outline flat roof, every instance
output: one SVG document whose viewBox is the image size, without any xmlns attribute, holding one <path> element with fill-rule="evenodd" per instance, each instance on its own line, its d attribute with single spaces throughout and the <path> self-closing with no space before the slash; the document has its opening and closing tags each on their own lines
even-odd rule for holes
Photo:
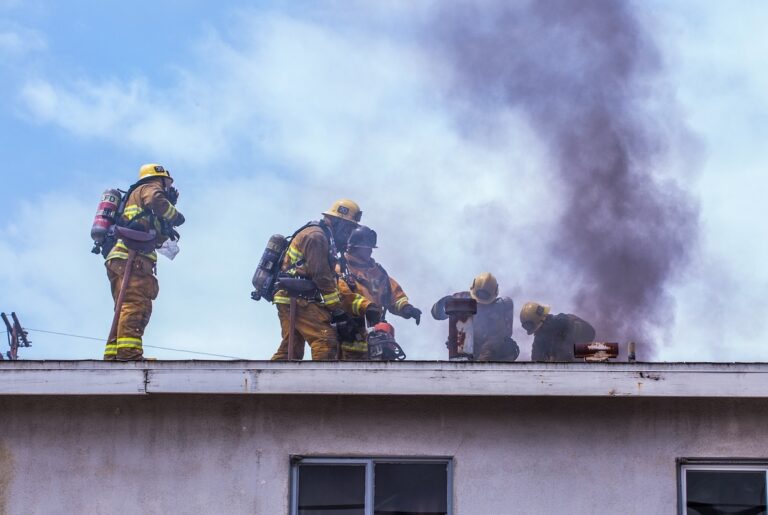
<svg viewBox="0 0 768 515">
<path fill-rule="evenodd" d="M 768 398 L 768 363 L 517 363 L 428 361 L 378 362 L 171 361 L 117 362 L 89 361 L 0 361 L 0 395 L 143 395 L 168 394 L 313 395 L 484 396 L 532 397 L 551 396 L 606 397 L 711 397 Z"/>
</svg>

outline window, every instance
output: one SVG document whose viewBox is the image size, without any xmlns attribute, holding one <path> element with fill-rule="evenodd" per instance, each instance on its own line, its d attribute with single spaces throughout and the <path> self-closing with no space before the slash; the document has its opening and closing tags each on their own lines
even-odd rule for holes
<svg viewBox="0 0 768 515">
<path fill-rule="evenodd" d="M 391 459 L 387 458 L 359 459 L 315 458 L 293 458 L 292 465 L 291 515 L 450 515 L 451 459 Z"/>
<path fill-rule="evenodd" d="M 766 515 L 767 511 L 766 488 L 768 481 L 768 461 L 748 460 L 696 460 L 688 459 L 679 461 L 680 483 L 680 513 L 684 515 L 717 515 L 721 514 Z"/>
</svg>

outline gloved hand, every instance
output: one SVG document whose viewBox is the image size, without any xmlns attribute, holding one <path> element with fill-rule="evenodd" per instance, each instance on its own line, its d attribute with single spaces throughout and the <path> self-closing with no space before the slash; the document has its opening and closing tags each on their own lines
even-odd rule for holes
<svg viewBox="0 0 768 515">
<path fill-rule="evenodd" d="M 331 323 L 336 324 L 351 321 L 351 316 L 346 313 L 343 309 L 337 307 L 331 314 Z"/>
<path fill-rule="evenodd" d="M 410 304 L 406 304 L 401 311 L 402 316 L 406 319 L 411 319 L 411 318 L 415 319 L 416 325 L 419 325 L 422 311 Z"/>
<path fill-rule="evenodd" d="M 175 188 L 171 186 L 166 189 L 166 197 L 169 201 L 171 204 L 176 205 L 177 202 L 179 197 L 179 191 Z"/>
<path fill-rule="evenodd" d="M 365 312 L 365 318 L 368 326 L 371 327 L 380 322 L 382 315 L 382 309 L 378 305 L 371 303 L 367 308 Z"/>
<path fill-rule="evenodd" d="M 354 341 L 355 337 L 355 329 L 353 320 L 351 316 L 341 309 L 340 308 L 335 310 L 331 313 L 331 322 L 335 327 L 340 341 L 345 342 Z"/>
<path fill-rule="evenodd" d="M 185 217 L 184 216 L 181 212 L 177 212 L 177 214 L 176 218 L 173 222 L 174 226 L 179 226 L 183 225 L 185 221 Z"/>
</svg>

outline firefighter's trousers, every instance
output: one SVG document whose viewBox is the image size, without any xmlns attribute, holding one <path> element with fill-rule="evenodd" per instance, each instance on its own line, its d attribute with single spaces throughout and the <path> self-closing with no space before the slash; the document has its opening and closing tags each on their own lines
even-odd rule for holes
<svg viewBox="0 0 768 515">
<path fill-rule="evenodd" d="M 159 291 L 158 282 L 154 275 L 154 265 L 153 261 L 145 257 L 137 255 L 134 260 L 131 274 L 120 313 L 116 339 L 107 343 L 104 354 L 104 360 L 141 360 L 143 355 L 142 344 L 143 334 L 151 316 L 152 308 L 152 300 L 156 299 Z M 112 259 L 106 262 L 107 275 L 110 282 L 113 299 L 117 301 L 126 267 L 126 259 Z"/>
<path fill-rule="evenodd" d="M 370 361 L 367 346 L 365 351 L 351 348 L 342 344 L 341 351 L 341 361 Z"/>
<path fill-rule="evenodd" d="M 354 341 L 344 342 L 345 341 L 340 342 L 340 359 L 343 361 L 369 361 L 369 356 L 365 320 L 361 318 L 356 318 L 355 322 L 357 326 L 355 333 Z"/>
<path fill-rule="evenodd" d="M 305 342 L 309 343 L 313 360 L 333 360 L 337 359 L 339 344 L 336 330 L 331 324 L 331 315 L 328 310 L 314 302 L 310 302 L 303 299 L 297 299 L 295 330 L 294 359 L 303 359 Z M 272 357 L 271 360 L 288 360 L 288 351 L 290 327 L 290 306 L 286 304 L 276 304 L 282 332 L 282 340 L 278 349 Z"/>
</svg>

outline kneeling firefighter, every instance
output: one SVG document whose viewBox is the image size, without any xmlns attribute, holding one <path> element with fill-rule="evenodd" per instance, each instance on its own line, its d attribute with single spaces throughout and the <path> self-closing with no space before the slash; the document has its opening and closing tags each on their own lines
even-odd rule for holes
<svg viewBox="0 0 768 515">
<path fill-rule="evenodd" d="M 336 327 L 346 326 L 350 317 L 343 311 L 335 270 L 339 252 L 344 250 L 336 245 L 344 245 L 352 231 L 358 226 L 362 213 L 358 204 L 350 200 L 339 200 L 333 204 L 320 221 L 307 223 L 292 236 L 282 259 L 277 277 L 277 289 L 272 300 L 276 305 L 281 326 L 282 340 L 271 360 L 302 359 L 304 354 L 304 342 L 310 345 L 313 360 L 337 360 L 339 343 Z M 289 356 L 290 340 L 294 341 L 293 354 Z M 291 317 L 291 302 L 293 296 L 295 316 Z"/>
<path fill-rule="evenodd" d="M 385 269 L 372 258 L 372 250 L 376 248 L 377 238 L 376 232 L 365 226 L 361 226 L 354 230 L 348 241 L 347 249 L 344 255 L 347 267 L 347 274 L 338 265 L 336 270 L 339 277 L 339 286 L 347 312 L 353 316 L 353 330 L 347 339 L 341 338 L 341 355 L 343 360 L 366 360 L 370 358 L 367 339 L 366 326 L 373 327 L 383 318 L 387 310 L 393 314 L 408 319 L 415 319 L 416 325 L 420 323 L 421 311 L 412 305 L 401 287 L 396 280 L 389 276 Z"/>
<path fill-rule="evenodd" d="M 139 180 L 123 195 L 113 218 L 114 223 L 105 239 L 100 243 L 101 253 L 106 255 L 106 268 L 116 309 L 113 325 L 104 353 L 104 360 L 141 360 L 143 356 L 142 339 L 152 311 L 152 301 L 158 296 L 159 288 L 155 275 L 157 256 L 155 249 L 160 247 L 169 239 L 176 241 L 179 235 L 173 228 L 184 224 L 185 218 L 175 207 L 178 197 L 178 191 L 172 187 L 173 179 L 163 166 L 156 164 L 145 164 L 139 168 Z"/>
</svg>

